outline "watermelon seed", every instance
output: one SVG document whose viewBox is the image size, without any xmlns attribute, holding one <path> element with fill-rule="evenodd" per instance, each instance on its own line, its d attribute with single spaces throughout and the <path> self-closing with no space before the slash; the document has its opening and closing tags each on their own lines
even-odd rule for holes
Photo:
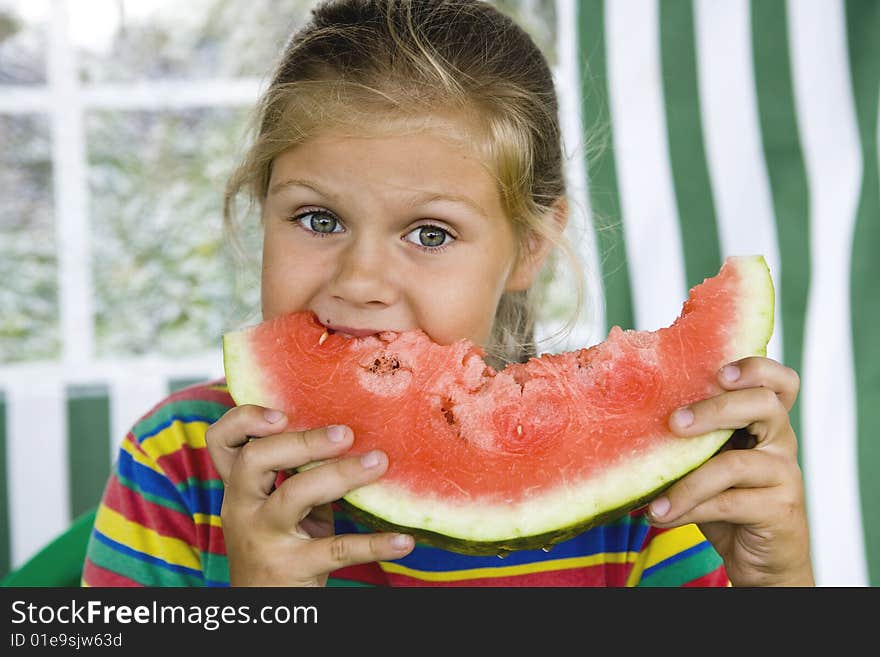
<svg viewBox="0 0 880 657">
<path fill-rule="evenodd" d="M 518 436 L 522 436 L 523 432 L 522 425 L 517 425 L 517 432 Z"/>
<path fill-rule="evenodd" d="M 329 335 L 328 331 L 324 331 L 318 342 L 319 346 L 323 344 Z"/>
</svg>

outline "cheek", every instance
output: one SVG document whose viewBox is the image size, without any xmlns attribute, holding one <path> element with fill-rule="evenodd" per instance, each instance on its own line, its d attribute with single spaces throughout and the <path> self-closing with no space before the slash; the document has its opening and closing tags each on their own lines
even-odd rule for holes
<svg viewBox="0 0 880 657">
<path fill-rule="evenodd" d="M 449 282 L 441 291 L 423 298 L 428 302 L 423 305 L 419 323 L 434 340 L 442 344 L 447 344 L 466 338 L 478 344 L 485 346 L 490 335 L 498 302 L 502 294 L 503 284 L 495 285 L 485 285 L 488 280 L 483 272 L 482 278 L 459 278 Z M 483 281 L 483 285 L 474 285 L 473 280 Z"/>
<path fill-rule="evenodd" d="M 302 274 L 308 269 L 301 266 L 302 259 L 292 249 L 281 242 L 271 229 L 267 229 L 264 240 L 261 276 L 261 300 L 263 319 L 269 319 L 288 312 L 299 310 L 304 304 L 304 293 L 308 286 Z"/>
</svg>

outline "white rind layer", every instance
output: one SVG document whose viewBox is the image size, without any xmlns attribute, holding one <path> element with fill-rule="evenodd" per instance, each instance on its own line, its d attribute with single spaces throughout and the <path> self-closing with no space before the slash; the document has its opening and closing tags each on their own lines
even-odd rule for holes
<svg viewBox="0 0 880 657">
<path fill-rule="evenodd" d="M 255 404 L 267 407 L 275 407 L 264 389 L 260 385 L 260 369 L 253 359 L 252 346 L 250 342 L 250 332 L 246 329 L 241 331 L 227 333 L 223 337 L 223 348 L 224 370 L 227 376 L 227 387 L 232 398 L 238 403 Z"/>
<path fill-rule="evenodd" d="M 666 486 L 707 459 L 718 450 L 731 434 L 729 430 L 715 432 L 694 438 L 680 439 L 667 443 L 658 449 L 604 470 L 602 474 L 577 485 L 567 482 L 544 495 L 537 495 L 520 504 L 492 504 L 478 499 L 462 503 L 449 503 L 444 500 L 424 495 L 415 496 L 392 483 L 378 482 L 360 488 L 345 496 L 347 501 L 362 510 L 395 525 L 422 529 L 467 541 L 501 541 L 551 533 L 565 527 L 580 524 L 609 511 L 631 505 L 632 501 Z"/>
</svg>

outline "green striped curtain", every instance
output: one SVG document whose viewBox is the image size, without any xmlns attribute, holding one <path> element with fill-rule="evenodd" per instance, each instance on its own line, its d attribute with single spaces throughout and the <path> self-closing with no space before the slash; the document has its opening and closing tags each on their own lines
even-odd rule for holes
<svg viewBox="0 0 880 657">
<path fill-rule="evenodd" d="M 880 320 L 880 180 L 878 176 L 878 96 L 880 92 L 880 3 L 875 0 L 585 0 L 576 3 L 583 121 L 591 148 L 586 157 L 590 207 L 605 295 L 605 325 L 652 330 L 671 323 L 690 287 L 715 274 L 726 255 L 762 253 L 770 265 L 777 290 L 776 330 L 767 355 L 795 368 L 801 376 L 801 393 L 791 419 L 798 434 L 811 528 L 812 553 L 819 585 L 880 585 L 880 478 L 871 474 L 880 464 L 880 345 L 875 337 Z"/>
</svg>

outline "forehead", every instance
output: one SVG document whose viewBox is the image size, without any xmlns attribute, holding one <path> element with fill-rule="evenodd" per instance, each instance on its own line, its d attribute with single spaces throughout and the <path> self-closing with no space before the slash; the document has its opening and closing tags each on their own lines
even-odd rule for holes
<svg viewBox="0 0 880 657">
<path fill-rule="evenodd" d="M 461 121 L 433 117 L 413 122 L 382 123 L 366 129 L 349 126 L 326 127 L 315 131 L 305 140 L 281 153 L 273 163 L 269 190 L 270 195 L 287 181 L 305 176 L 330 185 L 341 181 L 360 182 L 377 188 L 453 193 L 470 196 L 493 211 L 500 207 L 500 194 L 497 181 L 471 126 Z"/>
</svg>

